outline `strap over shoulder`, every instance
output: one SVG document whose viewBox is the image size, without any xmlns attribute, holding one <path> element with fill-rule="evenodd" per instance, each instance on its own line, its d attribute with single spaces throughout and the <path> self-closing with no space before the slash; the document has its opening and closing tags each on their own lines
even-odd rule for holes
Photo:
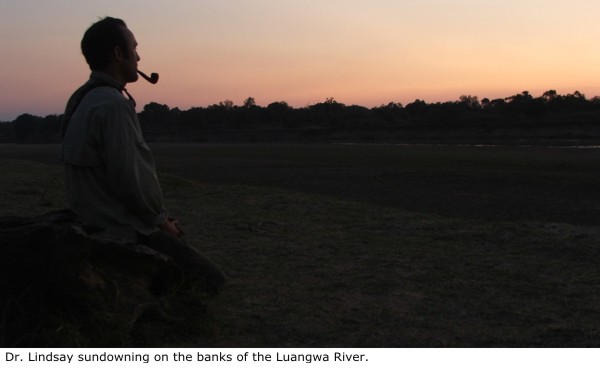
<svg viewBox="0 0 600 369">
<path fill-rule="evenodd" d="M 61 140 L 63 139 L 70 123 L 70 121 L 75 111 L 87 93 L 98 87 L 112 87 L 120 91 L 125 93 L 134 107 L 136 103 L 133 97 L 128 93 L 126 89 L 115 81 L 99 72 L 92 72 L 92 74 L 87 82 L 76 90 L 69 99 L 61 123 Z"/>
<path fill-rule="evenodd" d="M 61 123 L 61 140 L 64 139 L 65 134 L 68 128 L 72 116 L 79 105 L 87 93 L 94 89 L 98 87 L 106 86 L 110 86 L 115 87 L 110 84 L 100 79 L 94 78 L 90 78 L 87 82 L 76 90 L 72 95 L 68 101 Z"/>
</svg>

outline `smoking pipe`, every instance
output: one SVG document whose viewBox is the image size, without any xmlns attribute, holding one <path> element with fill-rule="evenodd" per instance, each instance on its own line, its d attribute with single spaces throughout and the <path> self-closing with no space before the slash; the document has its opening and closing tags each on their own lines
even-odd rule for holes
<svg viewBox="0 0 600 369">
<path fill-rule="evenodd" d="M 151 76 L 146 75 L 146 74 L 141 71 L 138 70 L 138 73 L 147 81 L 152 84 L 156 84 L 158 81 L 159 77 L 158 73 L 151 73 Z"/>
</svg>

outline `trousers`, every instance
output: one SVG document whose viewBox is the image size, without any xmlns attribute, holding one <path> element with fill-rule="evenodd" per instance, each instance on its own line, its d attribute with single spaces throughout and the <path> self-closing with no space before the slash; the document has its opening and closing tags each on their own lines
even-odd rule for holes
<svg viewBox="0 0 600 369">
<path fill-rule="evenodd" d="M 190 276 L 201 279 L 205 292 L 211 295 L 217 295 L 222 289 L 225 283 L 225 276 L 218 266 L 207 257 L 199 252 L 194 248 L 190 246 L 182 239 L 169 234 L 161 230 L 159 230 L 149 235 L 137 234 L 138 239 L 138 243 L 149 247 L 172 258 L 175 263 L 183 270 L 186 276 Z"/>
</svg>

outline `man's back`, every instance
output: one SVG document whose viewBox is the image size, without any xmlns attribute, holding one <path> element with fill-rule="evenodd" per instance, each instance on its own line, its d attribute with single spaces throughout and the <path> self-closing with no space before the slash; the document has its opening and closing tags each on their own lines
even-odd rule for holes
<svg viewBox="0 0 600 369">
<path fill-rule="evenodd" d="M 94 72 L 91 78 L 101 78 L 108 85 L 91 89 L 83 98 L 74 113 L 64 137 L 61 158 L 65 162 L 66 205 L 76 211 L 85 222 L 107 229 L 108 234 L 116 237 L 135 240 L 135 233 L 148 234 L 156 230 L 156 226 L 166 220 L 166 213 L 162 206 L 162 194 L 155 170 L 154 158 L 144 140 L 135 111 L 127 98 L 119 91 L 118 84 L 107 76 Z"/>
</svg>

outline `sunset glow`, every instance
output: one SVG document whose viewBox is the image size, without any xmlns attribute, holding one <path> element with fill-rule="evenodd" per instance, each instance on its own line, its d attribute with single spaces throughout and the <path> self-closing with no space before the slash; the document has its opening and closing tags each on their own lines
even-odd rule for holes
<svg viewBox="0 0 600 369">
<path fill-rule="evenodd" d="M 142 81 L 128 87 L 138 102 L 138 110 L 151 101 L 183 109 L 231 100 L 238 105 L 251 95 L 261 107 L 275 101 L 285 101 L 296 108 L 331 98 L 348 105 L 355 104 L 371 107 L 392 102 L 408 103 L 420 98 L 428 102 L 457 100 L 463 94 L 492 98 L 506 97 L 528 89 L 535 97 L 552 88 L 563 94 L 579 90 L 589 98 L 600 95 L 600 55 L 598 18 L 600 2 L 592 0 L 510 0 L 496 1 L 454 0 L 393 1 L 317 0 L 181 1 L 30 1 L 8 0 L 0 4 L 0 86 L 0 120 L 11 120 L 23 113 L 42 115 L 61 114 L 69 94 L 87 79 L 89 71 L 79 49 L 79 43 L 86 28 L 99 18 L 108 15 L 124 19 L 139 41 L 140 70 L 160 73 L 161 80 L 155 87 Z"/>
</svg>

